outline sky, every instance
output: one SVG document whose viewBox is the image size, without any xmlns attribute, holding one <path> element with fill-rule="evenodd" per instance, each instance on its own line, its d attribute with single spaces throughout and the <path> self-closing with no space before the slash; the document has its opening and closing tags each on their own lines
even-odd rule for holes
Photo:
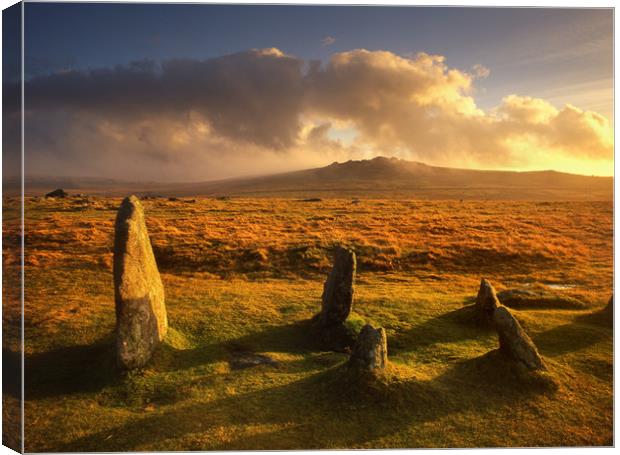
<svg viewBox="0 0 620 455">
<path fill-rule="evenodd" d="M 593 175 L 613 175 L 613 15 L 611 9 L 570 9 L 331 6 L 263 6 L 25 3 L 25 82 L 26 174 L 91 176 L 164 181 L 196 181 L 284 171 L 382 155 L 453 167 L 523 170 L 551 169 Z M 4 59 L 4 87 L 19 80 L 19 68 Z"/>
</svg>

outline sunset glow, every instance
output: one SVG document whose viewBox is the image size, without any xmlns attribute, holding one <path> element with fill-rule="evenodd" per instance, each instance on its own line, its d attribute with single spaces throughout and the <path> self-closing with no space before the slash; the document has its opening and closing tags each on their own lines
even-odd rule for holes
<svg viewBox="0 0 620 455">
<path fill-rule="evenodd" d="M 96 175 L 124 178 L 138 171 L 146 178 L 181 181 L 197 181 L 303 168 L 382 155 L 449 167 L 521 170 L 546 169 L 596 175 L 613 175 L 612 82 L 611 78 L 612 10 L 473 10 L 465 10 L 460 20 L 447 9 L 410 8 L 381 10 L 375 15 L 356 8 L 313 8 L 308 16 L 304 7 L 260 8 L 260 18 L 247 24 L 243 37 L 235 38 L 214 23 L 220 20 L 232 30 L 255 9 L 215 6 L 196 9 L 188 5 L 162 5 L 148 10 L 149 21 L 132 22 L 142 11 L 139 6 L 105 6 L 106 16 L 96 16 L 100 4 L 67 8 L 42 4 L 27 4 L 26 23 L 46 32 L 26 36 L 26 76 L 27 174 Z M 177 35 L 169 24 L 189 20 L 186 34 Z M 97 39 L 112 22 L 119 33 L 102 41 Z M 426 19 L 436 24 L 432 31 L 410 31 Z M 80 23 L 69 40 L 61 23 Z M 126 156 L 132 159 L 120 170 L 115 164 Z M 266 32 L 272 24 L 289 31 Z M 158 170 L 162 163 L 169 165 L 164 176 Z M 114 61 L 109 54 L 116 43 Z M 215 26 L 221 35 L 214 41 Z"/>
</svg>

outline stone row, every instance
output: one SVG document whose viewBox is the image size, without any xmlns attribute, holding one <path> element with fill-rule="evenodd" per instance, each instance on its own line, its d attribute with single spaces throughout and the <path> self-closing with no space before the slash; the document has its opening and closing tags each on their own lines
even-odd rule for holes
<svg viewBox="0 0 620 455">
<path fill-rule="evenodd" d="M 115 293 L 117 356 L 119 364 L 127 370 L 145 366 L 166 334 L 168 326 L 163 285 L 159 274 L 146 227 L 143 207 L 139 199 L 133 195 L 123 200 L 117 213 L 115 227 L 113 272 Z M 475 316 L 480 323 L 493 326 L 498 334 L 500 352 L 531 370 L 545 370 L 546 366 L 534 343 L 511 312 L 501 304 L 493 287 L 488 280 L 482 279 L 474 307 Z M 323 334 L 347 334 L 346 321 L 352 310 L 356 269 L 356 255 L 351 249 L 336 247 L 333 266 L 324 284 L 321 300 L 321 311 L 314 319 Z M 385 369 L 388 362 L 386 332 L 367 323 L 355 337 L 350 357 L 350 364 L 368 371 L 379 371 Z M 612 312 L 612 299 L 606 311 Z"/>
</svg>

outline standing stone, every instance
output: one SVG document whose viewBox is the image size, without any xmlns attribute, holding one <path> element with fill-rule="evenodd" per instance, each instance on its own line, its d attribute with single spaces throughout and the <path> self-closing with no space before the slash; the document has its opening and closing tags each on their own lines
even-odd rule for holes
<svg viewBox="0 0 620 455">
<path fill-rule="evenodd" d="M 353 251 L 338 246 L 335 253 L 335 258 L 333 267 L 325 283 L 322 298 L 322 308 L 319 318 L 320 324 L 324 327 L 343 324 L 350 312 L 353 300 L 353 288 L 356 270 L 356 257 Z"/>
<path fill-rule="evenodd" d="M 114 274 L 116 314 L 117 354 L 119 362 L 124 368 L 131 369 L 141 367 L 148 362 L 157 346 L 166 334 L 168 326 L 164 297 L 164 288 L 160 277 L 147 231 L 142 204 L 137 197 L 133 195 L 123 200 L 117 214 L 115 228 L 114 253 Z"/>
<path fill-rule="evenodd" d="M 534 343 L 511 313 L 506 307 L 501 306 L 495 310 L 493 318 L 499 337 L 500 351 L 513 359 L 522 363 L 530 370 L 545 370 L 546 368 L 542 359 Z"/>
<path fill-rule="evenodd" d="M 355 366 L 369 371 L 384 370 L 387 364 L 387 337 L 384 329 L 380 327 L 376 329 L 367 323 L 362 329 L 359 334 L 350 359 L 351 364 Z"/>
<path fill-rule="evenodd" d="M 482 278 L 476 300 L 475 307 L 478 318 L 481 322 L 492 323 L 495 311 L 500 305 L 500 303 L 497 297 L 495 289 L 488 280 Z"/>
</svg>

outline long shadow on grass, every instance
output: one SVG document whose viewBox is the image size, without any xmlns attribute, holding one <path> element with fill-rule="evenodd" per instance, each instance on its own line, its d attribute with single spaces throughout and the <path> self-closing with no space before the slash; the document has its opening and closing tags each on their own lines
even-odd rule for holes
<svg viewBox="0 0 620 455">
<path fill-rule="evenodd" d="M 189 349 L 178 349 L 165 344 L 157 355 L 157 360 L 154 364 L 154 368 L 161 371 L 171 371 L 188 369 L 219 361 L 231 361 L 238 355 L 244 353 L 279 352 L 297 354 L 304 354 L 315 351 L 320 350 L 316 339 L 313 335 L 313 329 L 310 320 L 304 320 L 285 325 L 272 326 L 235 339 L 204 345 Z"/>
<path fill-rule="evenodd" d="M 577 316 L 575 319 L 576 322 L 592 325 L 597 327 L 601 327 L 606 328 L 609 330 L 613 330 L 613 315 L 605 308 L 591 312 Z"/>
<path fill-rule="evenodd" d="M 533 337 L 533 340 L 543 355 L 553 357 L 584 349 L 604 339 L 611 337 L 611 332 L 604 327 L 582 322 L 584 319 L 578 318 L 571 323 L 555 327 L 547 331 L 538 334 Z"/>
<path fill-rule="evenodd" d="M 405 332 L 397 332 L 389 336 L 388 342 L 390 352 L 396 353 L 410 351 L 438 343 L 455 342 L 478 338 L 486 333 L 491 333 L 491 330 L 481 326 L 475 322 L 474 308 L 470 305 L 451 311 L 432 318 L 419 325 L 414 326 L 409 330 Z"/>
<path fill-rule="evenodd" d="M 123 383 L 123 374 L 116 364 L 114 337 L 112 334 L 92 344 L 63 347 L 45 352 L 25 356 L 25 391 L 26 399 L 37 399 L 82 393 L 90 393 L 99 391 L 107 386 Z M 147 367 L 159 371 L 173 371 L 187 369 L 219 361 L 232 361 L 238 353 L 269 352 L 307 353 L 316 347 L 310 329 L 309 320 L 282 326 L 276 326 L 229 341 L 200 346 L 189 350 L 177 349 L 165 343 L 160 347 Z M 19 367 L 19 357 L 8 355 L 4 357 L 8 367 L 3 369 L 7 373 Z M 14 392 L 18 393 L 17 387 Z"/>
<path fill-rule="evenodd" d="M 423 431 L 423 425 L 449 415 L 465 412 L 485 412 L 490 409 L 511 408 L 541 392 L 510 380 L 510 366 L 496 351 L 486 355 L 457 364 L 443 374 L 429 381 L 410 380 L 402 381 L 395 377 L 374 387 L 358 381 L 345 364 L 341 364 L 301 380 L 275 387 L 227 397 L 209 402 L 193 403 L 162 410 L 111 428 L 79 438 L 59 447 L 46 447 L 50 451 L 111 451 L 139 449 L 163 450 L 248 449 L 309 449 L 372 446 L 373 441 L 404 430 Z M 271 433 L 252 434 L 247 432 L 230 441 L 214 441 L 213 436 L 222 428 L 259 428 L 263 425 L 270 427 Z M 406 444 L 415 446 L 413 441 Z"/>
<path fill-rule="evenodd" d="M 45 352 L 25 356 L 25 396 L 27 400 L 98 391 L 104 387 L 120 380 L 120 374 L 115 362 L 114 347 L 114 341 L 112 336 L 108 336 L 90 345 L 79 345 L 60 348 Z"/>
<path fill-rule="evenodd" d="M 297 353 L 306 353 L 306 352 L 319 349 L 319 345 L 314 335 L 314 329 L 310 320 L 301 320 L 286 325 L 272 326 L 260 331 L 254 332 L 242 337 L 236 339 L 228 344 L 236 347 L 241 350 L 278 352 Z"/>
<path fill-rule="evenodd" d="M 2 376 L 3 392 L 8 394 L 16 398 L 21 398 L 21 356 L 19 352 L 15 352 L 8 349 L 2 349 Z"/>
</svg>

